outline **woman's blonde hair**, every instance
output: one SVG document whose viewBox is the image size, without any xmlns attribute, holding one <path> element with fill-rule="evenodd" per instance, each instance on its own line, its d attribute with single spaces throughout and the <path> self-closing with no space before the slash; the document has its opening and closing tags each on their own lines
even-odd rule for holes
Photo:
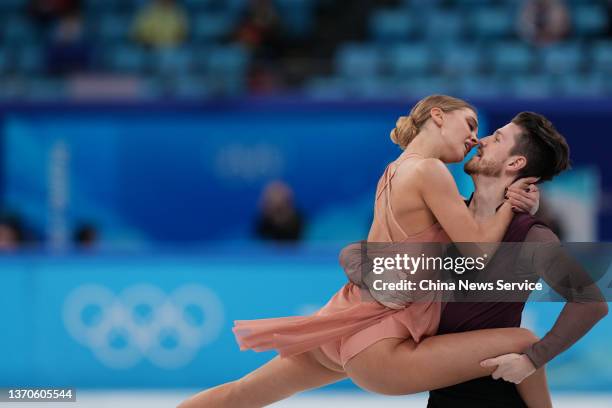
<svg viewBox="0 0 612 408">
<path fill-rule="evenodd" d="M 477 111 L 471 104 L 461 99 L 445 95 L 430 95 L 417 103 L 412 109 L 408 116 L 402 116 L 397 120 L 395 128 L 391 131 L 390 136 L 393 142 L 400 146 L 404 150 L 408 145 L 416 136 L 426 122 L 431 117 L 430 110 L 436 107 L 440 109 L 444 112 L 449 112 L 465 108 L 468 108 L 475 112 Z"/>
</svg>

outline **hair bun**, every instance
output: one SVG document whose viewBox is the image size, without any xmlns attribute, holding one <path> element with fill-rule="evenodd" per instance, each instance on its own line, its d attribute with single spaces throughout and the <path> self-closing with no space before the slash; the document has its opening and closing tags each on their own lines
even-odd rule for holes
<svg viewBox="0 0 612 408">
<path fill-rule="evenodd" d="M 417 133 L 417 129 L 415 125 L 414 121 L 411 115 L 406 116 L 402 116 L 398 119 L 396 123 L 396 127 L 391 131 L 390 136 L 391 140 L 396 144 L 400 146 L 400 148 L 405 149 L 412 140 L 413 140 Z"/>
</svg>

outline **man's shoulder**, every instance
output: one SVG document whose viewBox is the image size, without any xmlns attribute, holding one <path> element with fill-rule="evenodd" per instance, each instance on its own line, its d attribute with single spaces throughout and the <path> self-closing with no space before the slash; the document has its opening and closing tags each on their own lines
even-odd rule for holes
<svg viewBox="0 0 612 408">
<path fill-rule="evenodd" d="M 551 228 L 547 225 L 543 223 L 539 223 L 532 225 L 529 229 L 525 238 L 525 242 L 536 242 L 543 243 L 556 242 L 560 242 L 559 238 Z"/>
<path fill-rule="evenodd" d="M 529 233 L 534 227 L 540 228 L 541 227 L 550 230 L 546 223 L 530 214 L 524 213 L 520 213 L 515 215 L 507 230 L 503 240 L 505 242 L 522 242 L 526 240 Z"/>
</svg>

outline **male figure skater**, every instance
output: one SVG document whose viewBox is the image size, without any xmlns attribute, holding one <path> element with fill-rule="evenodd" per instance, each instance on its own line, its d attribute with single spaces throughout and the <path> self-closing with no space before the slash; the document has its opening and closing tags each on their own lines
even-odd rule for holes
<svg viewBox="0 0 612 408">
<path fill-rule="evenodd" d="M 467 204 L 477 218 L 490 216 L 503 201 L 506 193 L 513 196 L 514 192 L 504 190 L 515 179 L 528 176 L 540 177 L 542 181 L 547 181 L 569 167 L 569 149 L 565 140 L 545 117 L 536 113 L 522 112 L 506 125 L 480 141 L 477 154 L 465 166 L 464 171 L 471 175 L 475 186 L 475 191 Z M 540 367 L 571 346 L 607 314 L 608 308 L 606 302 L 586 302 L 568 301 L 550 332 L 522 354 L 509 354 L 483 361 L 481 365 L 498 367 L 491 377 L 485 377 L 430 392 L 428 408 L 501 408 L 526 407 L 516 390 L 515 383 L 519 383 Z M 447 303 L 442 314 L 437 335 L 483 329 L 520 326 L 524 302 L 472 302 L 468 303 Z M 504 236 L 504 242 L 520 242 L 551 243 L 558 242 L 556 235 L 545 225 L 529 214 L 517 214 Z M 389 299 L 386 295 L 373 289 L 369 282 L 360 282 L 366 285 L 373 297 L 382 302 Z M 548 282 L 553 271 L 536 271 Z M 500 378 L 506 381 L 495 381 Z"/>
</svg>

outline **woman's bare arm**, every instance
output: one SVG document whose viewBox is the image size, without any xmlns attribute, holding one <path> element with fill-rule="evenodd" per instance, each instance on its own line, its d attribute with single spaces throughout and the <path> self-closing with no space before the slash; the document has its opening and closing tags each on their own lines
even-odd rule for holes
<svg viewBox="0 0 612 408">
<path fill-rule="evenodd" d="M 443 163 L 436 159 L 424 159 L 416 169 L 420 178 L 423 182 L 419 185 L 421 194 L 426 204 L 447 234 L 453 242 L 501 242 L 505 232 L 513 217 L 513 212 L 509 203 L 505 202 L 496 213 L 483 222 L 476 221 L 461 197 L 451 174 Z"/>
</svg>

